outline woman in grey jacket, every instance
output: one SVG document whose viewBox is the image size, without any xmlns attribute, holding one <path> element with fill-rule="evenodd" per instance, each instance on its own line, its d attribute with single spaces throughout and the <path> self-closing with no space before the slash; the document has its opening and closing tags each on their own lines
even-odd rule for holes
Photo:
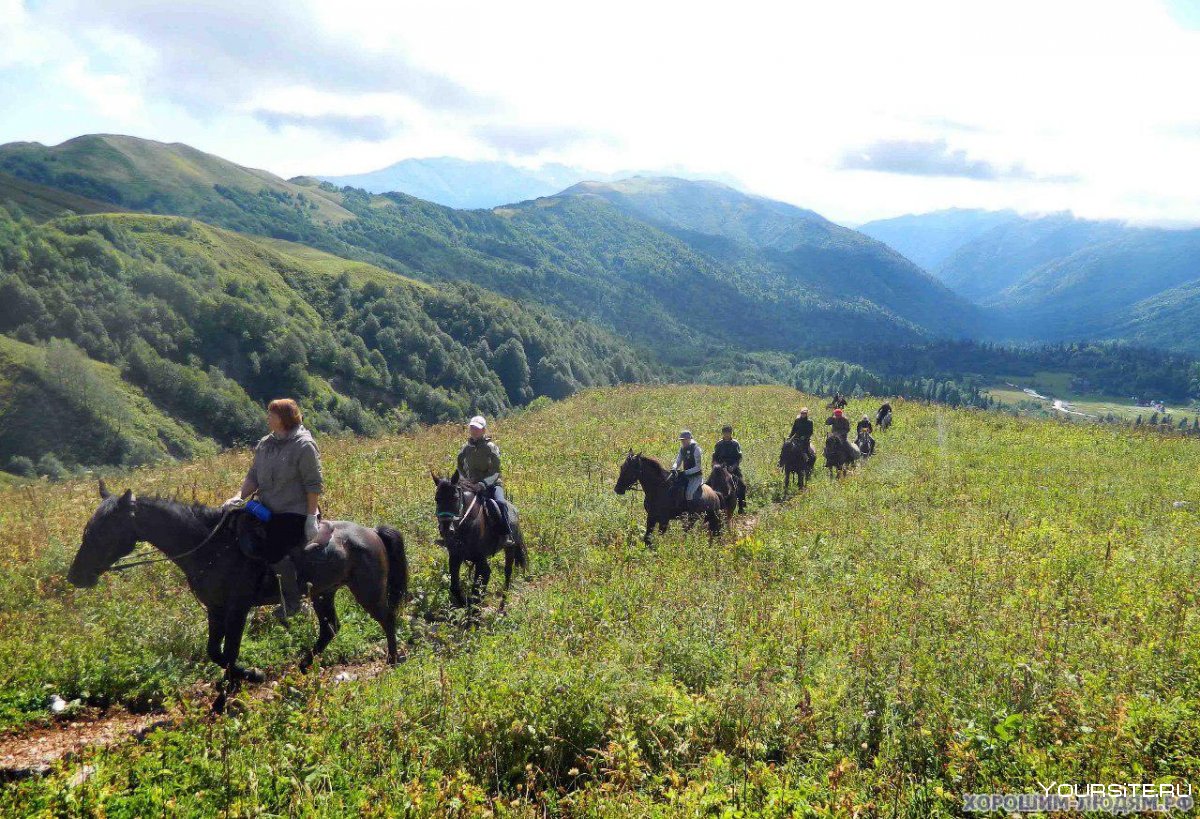
<svg viewBox="0 0 1200 819">
<path fill-rule="evenodd" d="M 272 512 L 265 526 L 265 541 L 256 544 L 258 555 L 273 568 L 279 579 L 282 603 L 277 612 L 281 617 L 288 617 L 300 609 L 300 592 L 295 565 L 290 557 L 292 551 L 315 539 L 318 531 L 318 502 L 323 489 L 323 475 L 318 451 L 312 436 L 303 425 L 300 409 L 293 399 L 278 399 L 269 403 L 267 418 L 271 432 L 258 442 L 251 465 L 240 489 L 226 504 L 234 504 L 257 490 L 260 502 Z"/>
</svg>

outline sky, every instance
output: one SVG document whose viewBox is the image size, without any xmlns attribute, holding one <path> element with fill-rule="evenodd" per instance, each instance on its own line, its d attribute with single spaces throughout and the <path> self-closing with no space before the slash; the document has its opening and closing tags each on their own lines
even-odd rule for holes
<svg viewBox="0 0 1200 819">
<path fill-rule="evenodd" d="M 1033 213 L 1071 210 L 1079 216 L 1171 225 L 1200 225 L 1200 0 L 859 0 L 855 2 L 624 2 L 399 3 L 364 0 L 312 3 L 301 0 L 213 0 L 193 4 L 142 0 L 0 0 L 0 141 L 56 143 L 84 133 L 121 133 L 191 146 L 283 176 L 359 174 L 408 158 L 438 156 L 498 160 L 531 167 L 554 161 L 607 173 L 628 168 L 673 170 L 739 180 L 747 190 L 807 207 L 846 224 L 949 207 L 1010 208 Z"/>
</svg>

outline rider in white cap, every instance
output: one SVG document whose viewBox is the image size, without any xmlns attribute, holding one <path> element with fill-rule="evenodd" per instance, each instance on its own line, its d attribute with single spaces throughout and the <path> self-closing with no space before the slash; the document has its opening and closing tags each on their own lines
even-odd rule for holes
<svg viewBox="0 0 1200 819">
<path fill-rule="evenodd" d="M 703 483 L 702 452 L 700 447 L 693 439 L 691 431 L 684 429 L 679 436 L 681 447 L 671 470 L 676 474 L 676 487 L 686 484 L 685 499 L 689 500 L 694 498 L 700 490 Z"/>
<path fill-rule="evenodd" d="M 509 518 L 509 512 L 502 485 L 500 473 L 500 449 L 486 433 L 487 423 L 484 417 L 478 415 L 471 418 L 468 425 L 469 439 L 460 452 L 457 463 L 460 477 L 469 481 L 482 484 L 495 500 L 500 511 L 505 537 L 505 545 L 511 545 L 513 535 Z"/>
</svg>

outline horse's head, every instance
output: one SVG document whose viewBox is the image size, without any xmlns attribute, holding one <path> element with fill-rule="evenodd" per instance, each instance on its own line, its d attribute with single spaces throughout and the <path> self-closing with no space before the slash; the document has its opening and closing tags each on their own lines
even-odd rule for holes
<svg viewBox="0 0 1200 819">
<path fill-rule="evenodd" d="M 631 448 L 622 463 L 614 490 L 616 494 L 622 495 L 641 479 L 641 454 L 635 454 Z"/>
<path fill-rule="evenodd" d="M 449 478 L 443 478 L 431 472 L 431 477 L 435 487 L 435 504 L 440 533 L 444 538 L 451 533 L 451 525 L 462 513 L 463 501 L 459 483 L 459 477 L 457 471 Z"/>
<path fill-rule="evenodd" d="M 708 485 L 721 494 L 727 495 L 733 490 L 733 480 L 732 475 L 726 466 L 722 464 L 714 464 L 707 480 Z"/>
<path fill-rule="evenodd" d="M 103 573 L 119 559 L 131 553 L 139 540 L 135 522 L 135 498 L 130 490 L 119 496 L 110 495 L 101 479 L 99 486 L 101 502 L 84 530 L 82 543 L 67 575 L 68 582 L 77 587 L 86 588 L 94 587 Z"/>
</svg>

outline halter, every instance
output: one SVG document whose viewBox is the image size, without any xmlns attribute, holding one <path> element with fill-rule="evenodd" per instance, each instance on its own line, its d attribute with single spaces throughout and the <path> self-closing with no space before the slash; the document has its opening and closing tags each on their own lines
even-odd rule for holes
<svg viewBox="0 0 1200 819">
<path fill-rule="evenodd" d="M 233 511 L 241 508 L 242 504 L 238 503 L 225 508 L 218 522 L 203 540 L 196 546 L 182 553 L 175 555 L 160 555 L 152 557 L 146 557 L 147 552 L 140 555 L 126 555 L 127 558 L 131 557 L 138 558 L 131 561 L 122 563 L 116 562 L 100 573 L 113 572 L 120 572 L 144 565 L 167 561 L 175 561 L 190 556 L 208 544 L 220 531 Z M 134 506 L 134 514 L 136 520 L 136 506 Z M 131 502 L 136 505 L 136 497 Z"/>
</svg>

